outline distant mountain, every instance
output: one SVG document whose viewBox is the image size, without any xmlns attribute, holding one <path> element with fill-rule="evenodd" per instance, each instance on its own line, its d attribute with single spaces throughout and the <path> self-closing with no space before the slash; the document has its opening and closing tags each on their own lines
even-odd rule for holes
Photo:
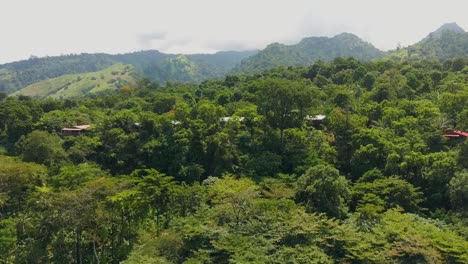
<svg viewBox="0 0 468 264">
<path fill-rule="evenodd" d="M 416 44 L 389 53 L 386 58 L 399 61 L 404 60 L 419 60 L 423 59 L 428 60 L 443 60 L 458 57 L 468 56 L 468 33 L 455 23 L 451 23 L 443 25 Z"/>
<path fill-rule="evenodd" d="M 50 78 L 58 77 L 66 74 L 70 74 L 99 71 L 116 63 L 108 54 L 82 54 L 80 55 L 73 55 L 52 57 L 36 58 L 0 65 L 0 91 L 11 93 L 36 82 Z"/>
<path fill-rule="evenodd" d="M 465 30 L 462 28 L 456 23 L 446 23 L 433 32 L 430 33 L 424 40 L 430 39 L 433 38 L 441 38 L 443 34 L 445 31 L 449 31 L 455 33 L 465 33 Z"/>
<path fill-rule="evenodd" d="M 285 45 L 277 43 L 271 44 L 254 56 L 244 59 L 241 63 L 234 71 L 239 72 L 260 72 L 280 65 L 289 66 L 297 66 L 310 64 L 318 60 L 323 60 L 327 61 L 332 60 L 338 57 L 353 57 L 360 60 L 371 60 L 377 58 L 382 57 L 385 53 L 376 48 L 372 45 L 362 40 L 355 35 L 347 33 L 342 33 L 331 38 L 325 37 L 311 37 L 302 39 L 298 44 L 292 45 Z"/>
<path fill-rule="evenodd" d="M 158 51 L 153 50 L 114 55 L 104 54 L 86 54 L 59 56 L 54 57 L 34 58 L 27 60 L 0 65 L 0 91 L 11 93 L 34 83 L 68 74 L 75 74 L 99 71 L 116 64 L 130 64 L 134 66 L 137 73 L 150 79 L 162 83 L 167 81 L 182 82 L 199 82 L 208 79 L 219 78 L 228 72 L 243 59 L 256 53 L 256 51 L 234 51 L 220 52 L 212 54 L 179 55 L 162 53 Z"/>
<path fill-rule="evenodd" d="M 161 83 L 168 81 L 181 82 L 195 82 L 197 83 L 209 79 L 214 79 L 222 77 L 233 69 L 241 60 L 257 53 L 257 51 L 245 51 L 241 52 L 235 51 L 228 51 L 212 54 L 175 55 L 172 55 L 147 65 L 141 69 L 144 76 Z M 139 66 L 140 62 L 136 61 L 128 63 Z"/>
<path fill-rule="evenodd" d="M 443 60 L 463 56 L 468 56 L 468 33 L 455 23 L 450 23 L 442 26 L 417 43 L 408 47 L 388 52 L 383 52 L 353 34 L 344 33 L 331 37 L 313 37 L 305 38 L 295 45 L 286 45 L 274 42 L 261 51 L 228 51 L 211 54 L 195 54 L 191 55 L 167 54 L 154 50 L 114 55 L 104 54 L 83 54 L 52 57 L 36 58 L 0 65 L 0 90 L 11 94 L 23 88 L 36 89 L 30 87 L 42 87 L 53 89 L 58 88 L 41 86 L 47 80 L 66 75 L 82 74 L 101 71 L 115 64 L 125 64 L 132 65 L 135 73 L 160 83 L 164 83 L 168 81 L 177 82 L 197 83 L 209 79 L 221 78 L 228 73 L 258 73 L 281 65 L 288 66 L 298 66 L 311 64 L 318 60 L 328 61 L 340 57 L 352 57 L 364 61 L 383 58 L 399 61 L 410 60 Z"/>
<path fill-rule="evenodd" d="M 30 96 L 36 98 L 49 98 L 62 99 L 82 96 L 92 94 L 96 94 L 119 89 L 126 86 L 130 86 L 136 84 L 136 70 L 132 65 L 116 64 L 103 70 L 89 73 L 68 74 L 66 75 L 37 82 L 15 92 L 11 95 L 21 95 Z"/>
</svg>

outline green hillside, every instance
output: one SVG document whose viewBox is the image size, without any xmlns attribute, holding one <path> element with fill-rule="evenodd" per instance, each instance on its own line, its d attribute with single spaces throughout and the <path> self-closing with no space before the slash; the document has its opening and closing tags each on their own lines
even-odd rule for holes
<svg viewBox="0 0 468 264">
<path fill-rule="evenodd" d="M 32 84 L 12 94 L 13 95 L 23 95 L 38 98 L 50 98 L 61 99 L 75 97 L 79 97 L 88 94 L 94 94 L 120 88 L 126 85 L 131 85 L 135 83 L 135 77 L 136 75 L 134 67 L 130 65 L 117 64 L 103 70 L 95 72 L 76 74 L 70 74 L 55 78 L 49 79 Z"/>
<path fill-rule="evenodd" d="M 39 58 L 33 57 L 27 60 L 26 60 L 0 65 L 0 90 L 8 93 L 12 93 L 18 90 L 36 82 L 69 74 L 92 72 L 98 71 L 118 63 L 106 54 L 81 54 L 79 55 L 73 55 Z"/>
<path fill-rule="evenodd" d="M 234 51 L 220 52 L 213 54 L 201 54 L 185 55 L 167 54 L 154 50 L 113 55 L 105 54 L 85 54 L 38 58 L 31 58 L 27 60 L 0 65 L 0 92 L 5 92 L 10 94 L 27 86 L 43 80 L 59 77 L 68 74 L 73 74 L 99 71 L 116 64 L 131 64 L 139 74 L 148 78 L 155 82 L 164 83 L 168 81 L 177 82 L 200 82 L 207 79 L 218 78 L 222 77 L 238 64 L 243 59 L 256 53 L 256 51 Z"/>
<path fill-rule="evenodd" d="M 408 47 L 391 52 L 386 58 L 397 61 L 412 60 L 412 61 L 419 60 L 445 60 L 457 57 L 468 55 L 468 33 L 464 31 L 461 27 L 454 23 L 446 24 L 435 31 L 431 33 L 425 38 L 419 42 Z"/>
<path fill-rule="evenodd" d="M 240 72 L 259 72 L 282 65 L 287 66 L 298 66 L 307 65 L 319 60 L 330 61 L 338 57 L 353 57 L 359 60 L 370 60 L 381 57 L 384 53 L 370 44 L 362 40 L 358 37 L 352 34 L 347 33 L 343 33 L 331 38 L 325 37 L 314 37 L 306 38 L 294 45 L 285 45 L 277 43 L 270 44 L 269 46 L 257 54 L 242 61 L 235 71 Z"/>
</svg>

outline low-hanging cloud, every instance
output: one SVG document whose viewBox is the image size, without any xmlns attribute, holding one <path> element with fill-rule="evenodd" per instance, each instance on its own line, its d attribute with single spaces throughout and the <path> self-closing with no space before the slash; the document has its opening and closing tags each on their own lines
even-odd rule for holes
<svg viewBox="0 0 468 264">
<path fill-rule="evenodd" d="M 259 48 L 254 44 L 249 44 L 246 40 L 245 42 L 236 40 L 224 40 L 222 41 L 215 41 L 206 43 L 206 47 L 211 50 L 222 51 L 227 51 L 231 50 L 236 51 L 249 50 L 253 50 Z"/>
<path fill-rule="evenodd" d="M 272 42 L 295 44 L 305 37 L 318 36 L 332 36 L 342 32 L 353 33 L 382 49 L 393 49 L 400 43 L 405 46 L 415 43 L 444 23 L 455 22 L 468 30 L 468 18 L 466 14 L 468 4 L 467 0 L 447 0 L 443 1 L 429 0 L 354 0 L 294 0 L 282 1 L 260 0 L 199 0 L 195 1 L 179 0 L 138 0 L 136 5 L 135 1 L 113 0 L 95 1 L 91 0 L 71 1 L 55 0 L 39 1 L 29 0 L 2 0 L 2 6 L 6 11 L 0 17 L 0 25 L 10 25 L 12 21 L 16 21 L 13 25 L 2 28 L 2 40 L 0 56 L 0 63 L 27 58 L 32 54 L 40 56 L 87 52 L 121 53 L 144 49 L 156 49 L 168 53 L 208 53 L 224 50 L 262 49 Z M 112 2 L 112 12 L 109 12 L 109 2 Z M 29 8 L 23 8 L 26 1 Z M 82 19 L 82 14 L 86 14 L 86 19 Z"/>
<path fill-rule="evenodd" d="M 138 41 L 139 45 L 146 49 L 146 48 L 150 48 L 153 41 L 164 41 L 166 38 L 167 34 L 166 32 L 158 31 L 153 31 L 155 32 L 150 32 L 139 35 L 137 39 L 138 39 Z"/>
<path fill-rule="evenodd" d="M 179 36 L 161 31 L 155 31 L 151 32 L 145 33 L 137 35 L 137 42 L 141 49 L 156 49 L 160 51 L 168 53 L 172 53 L 178 49 L 188 46 L 195 41 L 193 37 L 187 36 Z"/>
</svg>

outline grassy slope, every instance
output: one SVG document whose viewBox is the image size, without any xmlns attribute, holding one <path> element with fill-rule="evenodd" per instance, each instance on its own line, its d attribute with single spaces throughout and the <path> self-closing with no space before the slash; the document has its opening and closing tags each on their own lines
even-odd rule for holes
<svg viewBox="0 0 468 264">
<path fill-rule="evenodd" d="M 117 64 L 103 70 L 95 72 L 76 74 L 71 74 L 38 82 L 30 85 L 12 94 L 13 95 L 23 95 L 40 98 L 52 98 L 61 99 L 75 97 L 117 89 L 127 85 L 135 83 L 135 71 L 132 65 Z"/>
</svg>

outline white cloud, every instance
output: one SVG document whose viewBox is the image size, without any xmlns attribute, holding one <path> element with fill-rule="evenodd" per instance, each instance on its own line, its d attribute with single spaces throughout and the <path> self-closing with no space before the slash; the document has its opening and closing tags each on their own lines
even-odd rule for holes
<svg viewBox="0 0 468 264">
<path fill-rule="evenodd" d="M 158 49 L 164 52 L 179 53 L 213 52 L 225 49 L 247 49 L 262 48 L 271 42 L 294 43 L 307 36 L 330 36 L 343 32 L 354 33 L 382 49 L 395 48 L 398 42 L 405 46 L 414 43 L 442 24 L 448 22 L 457 22 L 461 26 L 468 30 L 468 16 L 464 15 L 468 7 L 466 0 L 427 1 L 417 0 L 353 0 L 287 0 L 135 0 L 131 1 L 117 0 L 2 0 L 2 8 L 0 14 L 1 37 L 0 48 L 0 62 L 10 61 L 27 58 L 31 55 L 43 56 L 87 52 L 98 52 L 119 53 L 145 49 Z"/>
</svg>

